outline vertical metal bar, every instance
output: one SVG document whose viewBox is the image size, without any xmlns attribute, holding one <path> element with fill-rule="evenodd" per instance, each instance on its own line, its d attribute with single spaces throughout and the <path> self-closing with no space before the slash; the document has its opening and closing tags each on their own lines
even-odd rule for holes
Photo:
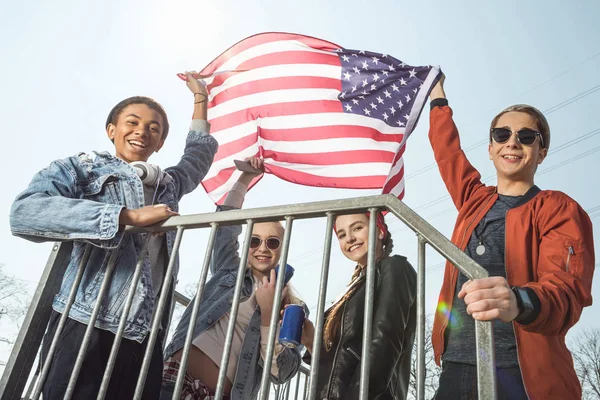
<svg viewBox="0 0 600 400">
<path fill-rule="evenodd" d="M 299 391 L 300 385 L 300 380 L 301 374 L 299 371 L 296 376 L 296 384 L 294 400 L 298 400 Z"/>
<path fill-rule="evenodd" d="M 270 381 L 271 371 L 271 365 L 275 346 L 276 332 L 278 328 L 278 322 L 280 315 L 280 307 L 286 272 L 288 254 L 292 229 L 293 217 L 285 216 L 286 223 L 281 257 L 279 263 L 279 271 L 277 279 L 270 321 L 270 326 L 266 352 L 265 358 L 263 361 L 263 369 L 261 385 L 261 393 L 260 400 L 266 400 L 268 397 L 268 386 Z"/>
<path fill-rule="evenodd" d="M 196 319 L 198 314 L 205 284 L 208 275 L 211 258 L 213 251 L 216 234 L 218 227 L 218 223 L 213 222 L 211 225 L 211 229 L 205 256 L 199 280 L 190 318 L 190 323 L 187 330 L 186 337 L 180 362 L 180 366 L 172 399 L 175 400 L 179 399 L 181 390 L 182 391 L 188 358 L 193 338 Z"/>
<path fill-rule="evenodd" d="M 416 373 L 417 385 L 417 400 L 425 400 L 425 377 L 426 373 L 425 368 L 425 269 L 426 247 L 426 243 L 423 237 L 418 234 L 418 260 L 417 283 L 417 369 Z"/>
<path fill-rule="evenodd" d="M 168 289 L 171 284 L 174 266 L 177 258 L 183 235 L 185 228 L 178 225 L 176 236 L 171 255 L 165 275 L 162 287 L 167 290 L 162 290 L 153 320 L 151 329 L 149 333 L 148 341 L 134 395 L 134 400 L 138 400 L 142 397 L 149 366 L 151 362 L 158 333 L 161 322 L 163 312 L 170 292 Z"/>
<path fill-rule="evenodd" d="M 291 381 L 288 381 L 286 384 L 286 393 L 285 400 L 289 400 L 291 389 Z"/>
<path fill-rule="evenodd" d="M 370 208 L 368 255 L 368 261 L 366 271 L 366 287 L 365 302 L 363 335 L 360 383 L 360 400 L 368 400 L 368 392 L 370 369 L 370 354 L 372 331 L 373 303 L 375 279 L 376 260 L 377 228 L 376 221 L 378 209 L 374 208 Z"/>
<path fill-rule="evenodd" d="M 30 397 L 34 386 L 36 385 L 39 378 L 39 371 L 36 371 L 36 372 L 32 378 L 32 380 L 29 385 L 25 394 L 24 399 L 33 399 Z"/>
<path fill-rule="evenodd" d="M 65 395 L 64 400 L 70 400 L 73 396 L 77 380 L 83 364 L 92 333 L 95 328 L 95 324 L 102 305 L 102 301 L 109 288 L 112 274 L 115 266 L 118 253 L 120 247 L 112 250 L 104 276 L 104 278 L 99 291 L 94 308 L 90 317 L 77 357 L 68 385 Z"/>
<path fill-rule="evenodd" d="M 327 219 L 323 256 L 317 310 L 315 321 L 316 325 L 314 334 L 311 358 L 311 365 L 309 385 L 309 399 L 316 399 L 318 374 L 319 368 L 320 356 L 323 338 L 324 320 L 324 313 L 330 261 L 333 228 L 335 217 L 333 213 L 327 213 Z"/>
<path fill-rule="evenodd" d="M 245 271 L 247 267 L 247 261 L 254 223 L 252 219 L 248 219 L 246 227 L 245 238 L 237 274 L 234 296 L 232 300 L 232 307 L 230 313 L 230 318 L 227 331 L 227 334 L 223 350 L 223 355 L 221 361 L 217 385 L 215 396 L 215 400 L 222 400 L 224 392 L 224 387 L 233 337 L 238 312 L 242 286 L 245 276 Z"/>
<path fill-rule="evenodd" d="M 42 360 L 42 357 L 40 353 L 40 362 L 43 362 L 42 371 L 33 392 L 33 400 L 37 400 L 40 395 L 52 362 L 53 357 L 58 341 L 70 312 L 70 309 L 75 300 L 78 287 L 80 283 L 87 263 L 91 254 L 92 246 L 93 245 L 89 244 L 85 247 L 84 253 L 81 260 L 73 283 L 65 307 L 61 316 L 49 349 L 46 360 Z"/>
<path fill-rule="evenodd" d="M 115 365 L 123 334 L 135 293 L 136 293 L 138 284 L 142 271 L 145 258 L 152 235 L 151 233 L 147 233 L 140 253 L 137 262 L 131 282 L 129 290 L 116 334 L 103 377 L 97 398 L 97 400 L 103 400 L 107 392 L 114 365 Z"/>
<path fill-rule="evenodd" d="M 45 333 L 52 310 L 52 300 L 54 295 L 59 292 L 64 273 L 69 263 L 73 247 L 73 242 L 54 243 L 45 267 L 35 291 L 23 323 L 14 344 L 0 381 L 0 400 L 11 400 L 20 398 L 22 394 L 38 354 L 39 348 Z"/>
<path fill-rule="evenodd" d="M 304 375 L 305 378 L 303 394 L 303 398 L 305 399 L 307 398 L 308 390 L 309 379 L 307 374 Z"/>
<path fill-rule="evenodd" d="M 497 395 L 495 364 L 495 356 L 494 345 L 493 326 L 491 321 L 476 321 L 475 322 L 477 366 L 478 398 L 482 400 L 497 400 Z"/>
</svg>

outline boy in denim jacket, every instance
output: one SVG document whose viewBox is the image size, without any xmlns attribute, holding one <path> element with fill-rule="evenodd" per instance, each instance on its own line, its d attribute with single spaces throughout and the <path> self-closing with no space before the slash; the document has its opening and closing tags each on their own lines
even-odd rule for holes
<svg viewBox="0 0 600 400">
<path fill-rule="evenodd" d="M 163 171 L 145 162 L 163 146 L 169 127 L 166 113 L 158 103 L 146 97 L 133 97 L 122 101 L 113 108 L 107 119 L 106 133 L 115 146 L 115 157 L 106 152 L 89 154 L 81 153 L 75 156 L 53 162 L 34 176 L 28 188 L 17 197 L 11 208 L 10 221 L 13 234 L 35 242 L 50 241 L 73 241 L 73 249 L 60 291 L 54 299 L 52 313 L 42 349 L 42 362 L 46 360 L 49 348 L 88 242 L 93 245 L 65 325 L 62 330 L 43 389 L 43 399 L 63 399 L 86 328 L 96 302 L 112 250 L 118 248 L 115 267 L 110 278 L 110 285 L 104 297 L 72 398 L 96 398 L 130 287 L 137 258 L 142 249 L 143 239 L 140 234 L 124 234 L 123 227 L 127 225 L 142 227 L 154 224 L 178 214 L 178 204 L 182 196 L 194 190 L 209 170 L 218 146 L 217 141 L 208 134 L 206 87 L 187 72 L 187 87 L 194 93 L 194 113 L 183 156 L 178 164 Z M 142 271 L 106 396 L 110 399 L 132 399 L 137 382 L 160 289 L 173 293 L 173 287 L 161 287 L 175 239 L 175 231 L 161 236 L 153 236 L 150 240 Z M 162 373 L 162 330 L 155 345 L 142 398 L 158 398 Z M 139 166 L 151 172 L 148 179 L 136 171 Z M 173 268 L 173 278 L 177 276 L 178 263 Z M 166 314 L 161 321 L 169 321 Z"/>
</svg>

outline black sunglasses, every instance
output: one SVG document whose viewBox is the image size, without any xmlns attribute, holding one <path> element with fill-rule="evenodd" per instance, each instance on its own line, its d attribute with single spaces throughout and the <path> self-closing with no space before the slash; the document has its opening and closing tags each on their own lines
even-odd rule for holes
<svg viewBox="0 0 600 400">
<path fill-rule="evenodd" d="M 545 147 L 543 137 L 539 132 L 527 128 L 519 130 L 520 131 L 516 132 L 517 138 L 520 143 L 524 145 L 532 145 L 535 141 L 539 135 L 541 147 L 543 148 Z M 502 144 L 507 142 L 510 138 L 512 134 L 511 130 L 507 128 L 492 128 L 490 132 L 491 132 L 491 138 L 497 143 Z"/>
<path fill-rule="evenodd" d="M 275 237 L 270 237 L 265 240 L 264 241 L 267 248 L 271 250 L 276 250 L 280 248 L 281 242 L 279 238 Z M 262 239 L 256 236 L 252 236 L 251 239 L 250 244 L 250 248 L 252 249 L 256 249 L 260 247 L 263 241 Z"/>
</svg>

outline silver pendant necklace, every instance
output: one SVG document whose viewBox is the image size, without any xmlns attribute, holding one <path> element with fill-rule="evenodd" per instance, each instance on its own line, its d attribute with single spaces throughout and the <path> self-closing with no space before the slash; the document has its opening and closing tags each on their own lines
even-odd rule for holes
<svg viewBox="0 0 600 400">
<path fill-rule="evenodd" d="M 501 223 L 498 224 L 495 228 L 490 231 L 484 236 L 483 235 L 483 230 L 485 230 L 487 223 L 482 230 L 481 235 L 477 233 L 477 229 L 474 230 L 475 235 L 478 242 L 478 244 L 475 250 L 476 254 L 480 256 L 483 256 L 486 252 L 486 248 L 484 243 L 484 239 L 490 235 L 492 233 L 504 225 L 505 221 L 505 219 L 503 219 Z"/>
</svg>

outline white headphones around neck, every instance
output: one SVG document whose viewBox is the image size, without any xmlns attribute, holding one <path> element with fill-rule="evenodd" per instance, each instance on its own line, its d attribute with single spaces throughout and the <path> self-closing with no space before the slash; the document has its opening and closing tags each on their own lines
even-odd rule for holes
<svg viewBox="0 0 600 400">
<path fill-rule="evenodd" d="M 151 186 L 155 186 L 162 178 L 162 172 L 159 166 L 141 161 L 136 161 L 129 164 L 134 169 L 138 176 L 142 181 L 144 185 Z"/>
</svg>

